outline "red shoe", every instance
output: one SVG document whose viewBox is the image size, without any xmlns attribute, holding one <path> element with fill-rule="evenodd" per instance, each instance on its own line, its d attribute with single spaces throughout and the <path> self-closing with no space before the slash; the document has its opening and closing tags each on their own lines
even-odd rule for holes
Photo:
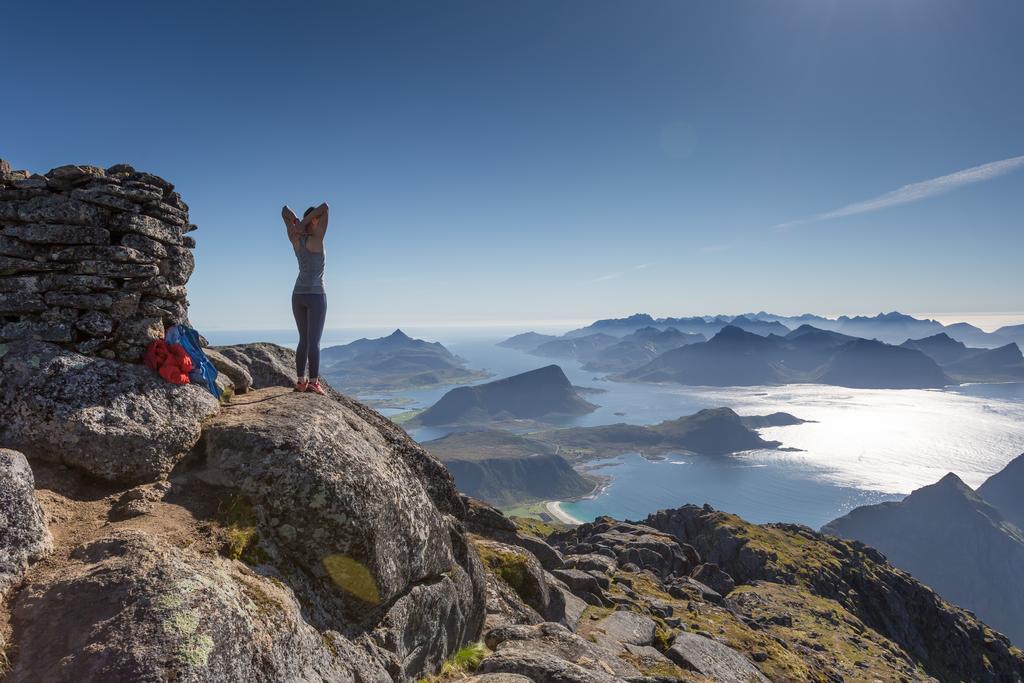
<svg viewBox="0 0 1024 683">
<path fill-rule="evenodd" d="M 316 393 L 320 395 L 326 395 L 324 390 L 321 385 L 318 378 L 317 380 L 308 383 L 306 389 L 307 392 L 311 392 Z"/>
<path fill-rule="evenodd" d="M 293 391 L 296 392 L 304 392 L 308 390 L 309 383 L 305 380 L 298 380 L 295 384 Z"/>
</svg>

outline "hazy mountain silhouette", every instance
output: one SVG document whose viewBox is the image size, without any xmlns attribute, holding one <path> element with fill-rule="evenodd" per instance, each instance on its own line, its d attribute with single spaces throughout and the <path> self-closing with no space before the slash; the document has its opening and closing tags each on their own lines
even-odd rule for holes
<svg viewBox="0 0 1024 683">
<path fill-rule="evenodd" d="M 585 327 L 576 329 L 566 333 L 564 337 L 572 337 L 585 336 L 597 333 L 602 333 L 614 336 L 623 336 L 631 333 L 641 328 L 655 325 L 657 321 L 647 313 L 638 313 L 624 318 L 600 319 Z"/>
<path fill-rule="evenodd" d="M 973 350 L 968 348 L 965 343 L 953 339 L 945 332 L 920 339 L 908 339 L 899 346 L 923 352 L 941 365 L 957 361 L 971 355 Z"/>
<path fill-rule="evenodd" d="M 672 327 L 663 330 L 653 327 L 646 327 L 624 337 L 620 341 L 597 352 L 583 367 L 587 370 L 609 372 L 620 372 L 632 369 L 645 364 L 667 351 L 687 344 L 707 341 L 703 334 L 684 333 Z"/>
<path fill-rule="evenodd" d="M 716 316 L 709 318 L 699 316 L 689 317 L 655 319 L 648 314 L 635 314 L 625 318 L 599 320 L 585 327 L 570 331 L 563 336 L 567 338 L 582 337 L 598 333 L 622 337 L 636 332 L 641 329 L 649 327 L 660 329 L 674 328 L 683 333 L 702 334 L 706 337 L 712 336 L 729 324 L 763 336 L 770 334 L 786 335 L 790 328 L 775 320 L 767 320 L 746 316 Z"/>
<path fill-rule="evenodd" d="M 823 527 L 822 532 L 861 541 L 882 551 L 893 564 L 909 572 L 951 601 L 974 612 L 989 624 L 1018 643 L 1024 642 L 1024 533 L 1001 514 L 999 510 L 972 490 L 951 472 L 935 484 L 916 490 L 901 502 L 890 502 L 858 508 Z"/>
<path fill-rule="evenodd" d="M 953 340 L 946 332 L 922 339 L 905 341 L 901 347 L 918 350 L 933 358 L 953 380 L 961 382 L 1010 381 L 1024 381 L 1024 356 L 1017 345 L 1012 343 L 993 349 L 972 348 L 959 341 Z"/>
<path fill-rule="evenodd" d="M 784 336 L 790 332 L 790 328 L 779 322 L 775 321 L 767 321 L 756 319 L 741 315 L 733 318 L 727 324 L 735 326 L 746 331 L 765 336 L 772 334 Z"/>
<path fill-rule="evenodd" d="M 1018 325 L 1003 326 L 996 330 L 993 334 L 1003 339 L 1017 343 L 1020 346 L 1024 346 L 1024 324 L 1020 324 Z"/>
<path fill-rule="evenodd" d="M 949 379 L 935 361 L 919 351 L 890 345 L 876 340 L 859 339 L 838 347 L 822 373 L 816 378 L 819 383 L 858 388 L 938 388 L 949 384 Z"/>
<path fill-rule="evenodd" d="M 646 365 L 624 374 L 624 378 L 642 381 L 675 382 L 692 385 L 739 386 L 801 382 L 813 382 L 853 387 L 878 388 L 924 388 L 944 386 L 949 381 L 937 364 L 923 353 L 864 339 L 849 339 L 842 335 L 803 325 L 786 337 L 771 335 L 763 337 L 729 325 L 707 342 L 689 345 L 666 352 Z"/>
<path fill-rule="evenodd" d="M 873 317 L 865 316 L 841 316 L 837 318 L 835 330 L 852 336 L 870 339 L 877 339 L 892 344 L 896 344 L 911 338 L 919 338 L 939 333 L 943 330 L 942 324 L 933 320 L 922 320 L 894 311 L 889 313 L 881 313 Z"/>
<path fill-rule="evenodd" d="M 1024 356 L 1016 343 L 1011 343 L 995 349 L 971 350 L 972 353 L 957 361 L 948 364 L 943 367 L 949 375 L 959 381 L 1024 381 Z"/>
<path fill-rule="evenodd" d="M 839 332 L 855 338 L 877 339 L 890 344 L 900 344 L 909 339 L 919 339 L 943 333 L 970 346 L 993 348 L 1014 341 L 1024 345 L 1024 325 L 1005 326 L 992 334 L 964 322 L 946 325 L 934 320 L 921 319 L 895 311 L 871 316 L 841 316 L 833 319 L 809 313 L 793 316 L 783 316 L 762 311 L 734 316 L 724 315 L 654 318 L 648 314 L 636 314 L 623 318 L 597 320 L 590 325 L 566 333 L 565 337 L 584 336 L 600 332 L 616 336 L 623 336 L 644 327 L 674 327 L 682 332 L 703 334 L 710 338 L 728 324 L 762 335 L 775 334 L 782 336 L 804 325 L 810 325 L 820 330 Z"/>
<path fill-rule="evenodd" d="M 428 342 L 410 337 L 397 328 L 390 336 L 373 339 L 363 338 L 344 345 L 327 347 L 321 350 L 321 374 L 332 383 L 348 391 L 399 389 L 471 381 L 487 377 L 486 373 L 471 370 L 465 367 L 465 361 L 451 353 L 440 342 Z"/>
<path fill-rule="evenodd" d="M 594 356 L 602 350 L 619 342 L 619 337 L 601 333 L 565 338 L 558 338 L 541 344 L 529 352 L 533 355 L 550 358 L 586 360 Z"/>
<path fill-rule="evenodd" d="M 977 493 L 987 502 L 996 507 L 1005 518 L 1016 525 L 1020 529 L 1024 530 L 1024 453 L 1009 463 L 1005 468 L 988 479 L 977 489 Z"/>
<path fill-rule="evenodd" d="M 780 337 L 765 337 L 745 331 L 735 326 L 726 326 L 707 342 L 692 344 L 668 351 L 646 365 L 625 374 L 627 378 L 645 381 L 665 382 L 669 381 L 693 385 L 734 386 L 773 384 L 784 381 L 777 367 L 787 353 Z"/>
<path fill-rule="evenodd" d="M 579 396 L 559 366 L 551 365 L 498 380 L 474 386 L 458 387 L 449 391 L 435 404 L 414 418 L 414 423 L 425 425 L 437 425 L 467 423 L 481 423 L 515 419 L 542 420 L 546 418 L 584 414 L 593 411 L 597 407 Z"/>
<path fill-rule="evenodd" d="M 529 352 L 546 342 L 558 339 L 556 335 L 541 334 L 531 331 L 524 333 L 515 335 L 497 344 L 499 346 Z"/>
</svg>

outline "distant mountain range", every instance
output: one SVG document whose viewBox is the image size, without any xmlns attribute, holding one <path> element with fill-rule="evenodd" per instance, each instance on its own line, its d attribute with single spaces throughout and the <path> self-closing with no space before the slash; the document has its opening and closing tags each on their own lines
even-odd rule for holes
<svg viewBox="0 0 1024 683">
<path fill-rule="evenodd" d="M 589 413 L 598 407 L 580 397 L 558 365 L 549 365 L 538 369 L 483 384 L 455 388 L 446 393 L 438 402 L 409 421 L 410 425 L 424 425 L 428 426 L 500 422 L 507 420 L 536 420 L 541 421 Z"/>
<path fill-rule="evenodd" d="M 974 491 L 952 472 L 936 483 L 914 491 L 902 501 L 861 507 L 823 527 L 823 533 L 861 541 L 883 552 L 894 565 L 907 571 L 951 601 L 974 612 L 993 627 L 1009 636 L 1017 645 L 1024 644 L 1024 530 L 1024 454 Z"/>
<path fill-rule="evenodd" d="M 643 314 L 629 318 L 599 322 L 555 339 L 545 338 L 535 349 L 526 348 L 539 339 L 518 335 L 515 347 L 533 354 L 577 360 L 584 369 L 608 373 L 612 379 L 717 386 L 745 386 L 796 383 L 816 383 L 859 388 L 937 388 L 960 382 L 1024 381 L 1024 356 L 1014 341 L 997 348 L 973 348 L 944 332 L 920 338 L 904 339 L 899 346 L 803 323 L 791 331 L 776 320 L 760 321 L 745 315 L 734 318 L 738 323 L 719 326 L 723 319 L 653 319 Z M 888 314 L 871 318 L 839 318 L 846 330 L 862 330 L 871 325 L 887 325 L 904 332 L 930 328 L 935 321 L 921 321 L 899 314 Z M 682 332 L 676 325 L 718 329 L 708 341 L 702 333 Z M 672 326 L 663 328 L 651 323 L 664 324 L 671 320 Z M 773 331 L 777 326 L 786 332 L 780 335 Z M 624 333 L 617 338 L 608 332 Z"/>
<path fill-rule="evenodd" d="M 389 391 L 475 381 L 487 377 L 487 373 L 470 370 L 465 365 L 465 361 L 451 353 L 440 342 L 428 342 L 410 337 L 397 328 L 391 335 L 375 339 L 363 338 L 345 345 L 327 347 L 321 350 L 321 375 L 334 385 L 347 392 Z"/>
<path fill-rule="evenodd" d="M 772 335 L 765 337 L 727 325 L 709 341 L 677 348 L 634 370 L 624 373 L 622 379 L 657 382 L 675 382 L 692 385 L 743 386 L 809 382 L 861 388 L 924 388 L 941 387 L 951 382 L 935 361 L 920 351 L 888 345 L 874 340 L 850 339 L 843 335 L 802 327 L 783 337 Z"/>
<path fill-rule="evenodd" d="M 564 337 L 578 337 L 598 333 L 621 337 L 644 327 L 666 328 L 673 327 L 681 332 L 700 333 L 709 338 L 729 324 L 765 336 L 772 334 L 783 336 L 802 325 L 810 325 L 819 329 L 837 332 L 851 336 L 877 340 L 892 344 L 900 344 L 906 340 L 926 337 L 944 332 L 954 339 L 975 347 L 994 348 L 1014 342 L 1024 346 L 1024 325 L 1004 326 L 990 333 L 967 323 L 945 325 L 934 320 L 917 318 L 897 312 L 881 313 L 875 316 L 842 316 L 831 318 L 810 314 L 795 316 L 782 316 L 762 311 L 734 316 L 706 316 L 654 318 L 648 314 L 638 313 L 625 318 L 599 320 L 587 326 L 567 332 Z"/>
<path fill-rule="evenodd" d="M 653 360 L 667 351 L 686 345 L 706 341 L 706 337 L 700 333 L 686 333 L 672 327 L 661 329 L 647 326 L 621 338 L 614 338 L 614 343 L 602 346 L 600 350 L 586 357 L 582 368 L 588 370 L 606 372 L 618 372 L 637 367 Z M 582 336 L 581 340 L 591 338 Z"/>
</svg>

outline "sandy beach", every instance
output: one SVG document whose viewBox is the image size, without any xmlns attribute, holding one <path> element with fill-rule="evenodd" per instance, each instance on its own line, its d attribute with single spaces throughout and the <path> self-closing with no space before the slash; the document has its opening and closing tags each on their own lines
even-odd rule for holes
<svg viewBox="0 0 1024 683">
<path fill-rule="evenodd" d="M 560 509 L 561 501 L 549 501 L 544 504 L 544 508 L 546 512 L 559 521 L 566 524 L 575 525 L 581 524 L 582 522 Z"/>
</svg>

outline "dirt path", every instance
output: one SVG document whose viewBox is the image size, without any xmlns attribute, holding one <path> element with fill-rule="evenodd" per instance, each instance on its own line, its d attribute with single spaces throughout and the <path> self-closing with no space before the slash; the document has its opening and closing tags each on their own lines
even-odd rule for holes
<svg viewBox="0 0 1024 683">
<path fill-rule="evenodd" d="M 10 647 L 16 657 L 17 634 L 11 634 L 10 609 L 22 591 L 59 581 L 73 571 L 78 562 L 70 557 L 74 549 L 120 530 L 139 530 L 163 538 L 165 542 L 201 553 L 217 553 L 225 543 L 224 528 L 217 520 L 223 492 L 193 479 L 186 474 L 173 476 L 166 484 L 149 484 L 135 488 L 98 481 L 62 465 L 31 461 L 36 483 L 36 493 L 53 539 L 53 552 L 30 567 L 21 586 L 11 592 L 6 603 L 0 605 L 0 675 L 3 670 L 3 647 Z M 126 504 L 129 500 L 139 514 L 126 518 Z"/>
</svg>

